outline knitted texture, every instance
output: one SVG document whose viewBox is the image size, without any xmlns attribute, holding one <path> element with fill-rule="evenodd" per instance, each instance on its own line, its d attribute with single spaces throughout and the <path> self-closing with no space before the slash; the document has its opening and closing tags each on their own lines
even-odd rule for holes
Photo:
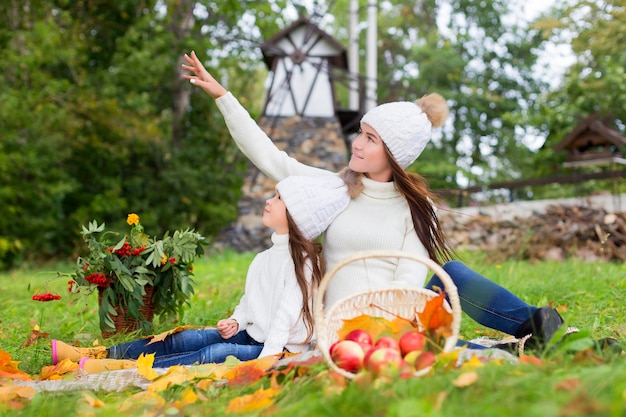
<svg viewBox="0 0 626 417">
<path fill-rule="evenodd" d="M 399 165 L 405 168 L 412 164 L 421 153 L 430 140 L 432 125 L 427 116 L 415 103 L 406 101 L 399 101 L 380 105 L 369 111 L 363 117 L 360 123 L 366 123 L 376 131 L 388 148 Z"/>
<path fill-rule="evenodd" d="M 307 176 L 290 176 L 279 182 L 276 187 L 287 209 L 305 238 L 309 240 L 315 239 L 323 233 L 329 225 L 348 205 L 350 200 L 346 186 L 340 178 L 336 176 L 313 177 Z"/>
</svg>

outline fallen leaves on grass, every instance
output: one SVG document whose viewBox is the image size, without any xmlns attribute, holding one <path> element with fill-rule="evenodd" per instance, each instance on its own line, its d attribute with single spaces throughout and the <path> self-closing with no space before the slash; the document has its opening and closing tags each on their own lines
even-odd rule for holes
<svg viewBox="0 0 626 417">
<path fill-rule="evenodd" d="M 46 339 L 49 338 L 49 333 L 45 332 L 41 332 L 39 326 L 35 325 L 33 329 L 30 331 L 29 335 L 26 340 L 22 345 L 21 348 L 24 348 L 35 344 L 42 338 Z"/>
<path fill-rule="evenodd" d="M 474 371 L 469 371 L 471 372 L 466 372 L 461 374 L 457 378 L 452 381 L 452 384 L 457 387 L 460 388 L 466 387 L 471 385 L 478 381 L 478 374 Z"/>
<path fill-rule="evenodd" d="M 13 381 L 7 380 L 4 381 L 0 380 L 0 404 L 7 404 L 12 402 L 12 401 L 25 399 L 29 400 L 36 394 L 36 390 L 29 386 L 25 386 L 15 385 Z"/>
<path fill-rule="evenodd" d="M 49 366 L 45 366 L 40 370 L 39 380 L 57 380 L 62 379 L 65 375 L 76 372 L 79 368 L 79 363 L 74 362 L 67 358 L 65 358 L 57 364 Z"/>
<path fill-rule="evenodd" d="M 568 378 L 561 381 L 555 385 L 555 389 L 561 391 L 573 391 L 577 389 L 580 385 L 580 379 L 578 378 Z"/>
<path fill-rule="evenodd" d="M 21 380 L 29 380 L 32 378 L 28 374 L 18 369 L 19 361 L 15 361 L 11 360 L 11 355 L 7 352 L 0 350 L 0 378 L 5 378 Z"/>
<path fill-rule="evenodd" d="M 257 411 L 269 407 L 274 403 L 274 399 L 280 390 L 273 388 L 260 388 L 252 394 L 237 397 L 231 400 L 226 409 L 227 413 L 240 413 Z"/>
</svg>

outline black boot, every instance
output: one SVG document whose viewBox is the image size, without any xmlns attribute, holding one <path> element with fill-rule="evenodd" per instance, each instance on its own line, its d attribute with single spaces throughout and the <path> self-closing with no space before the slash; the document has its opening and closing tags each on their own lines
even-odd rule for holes
<svg viewBox="0 0 626 417">
<path fill-rule="evenodd" d="M 532 317 L 521 324 L 514 336 L 519 339 L 525 339 L 524 346 L 525 349 L 543 349 L 551 339 L 564 322 L 559 313 L 553 308 L 547 306 L 538 309 Z"/>
</svg>

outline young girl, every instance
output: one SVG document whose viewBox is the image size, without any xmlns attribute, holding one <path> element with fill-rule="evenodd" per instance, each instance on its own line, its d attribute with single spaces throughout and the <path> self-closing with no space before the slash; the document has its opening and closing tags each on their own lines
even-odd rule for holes
<svg viewBox="0 0 626 417">
<path fill-rule="evenodd" d="M 352 155 L 347 168 L 339 174 L 348 184 L 352 198 L 348 207 L 330 225 L 324 235 L 323 244 L 327 267 L 331 268 L 352 253 L 363 250 L 392 249 L 424 255 L 443 265 L 457 287 L 463 311 L 483 325 L 520 337 L 532 334 L 533 341 L 540 345 L 550 338 L 563 322 L 556 310 L 546 307 L 540 309 L 526 303 L 508 291 L 457 261 L 450 261 L 452 254 L 438 221 L 433 204 L 436 199 L 423 178 L 406 170 L 418 157 L 430 139 L 431 129 L 442 125 L 447 114 L 447 105 L 441 96 L 432 93 L 414 103 L 404 101 L 382 104 L 369 111 L 361 120 L 361 131 L 352 144 Z M 183 69 L 190 73 L 184 77 L 215 99 L 233 138 L 243 153 L 267 176 L 277 181 L 290 175 L 302 175 L 322 177 L 329 181 L 338 174 L 300 163 L 279 150 L 233 96 L 208 73 L 194 52 L 184 57 Z M 327 290 L 325 302 L 326 307 L 350 294 L 374 287 L 405 285 L 423 287 L 429 270 L 421 264 L 409 260 L 385 259 L 367 260 L 366 272 L 362 263 L 355 263 L 339 270 Z M 427 287 L 440 282 L 435 275 Z M 370 281 L 363 280 L 363 273 L 368 273 Z"/>
<path fill-rule="evenodd" d="M 80 359 L 106 356 L 115 359 L 136 359 L 142 354 L 156 353 L 153 367 L 164 368 L 172 366 L 222 362 L 231 355 L 243 360 L 288 352 L 302 352 L 310 350 L 314 345 L 314 330 L 312 312 L 312 299 L 324 273 L 324 264 L 320 258 L 321 247 L 315 240 L 349 203 L 347 188 L 341 179 L 290 176 L 277 183 L 275 196 L 267 201 L 261 222 L 274 231 L 271 237 L 273 246 L 255 256 L 248 270 L 244 294 L 230 318 L 219 321 L 215 329 L 187 330 L 170 335 L 163 341 L 150 344 L 149 338 L 113 346 L 103 353 L 102 349 L 76 348 L 56 340 L 52 341 L 53 363 L 68 357 L 76 361 L 81 360 L 81 365 L 87 372 L 101 370 L 134 367 L 134 361 L 112 361 L 105 359 Z"/>
</svg>

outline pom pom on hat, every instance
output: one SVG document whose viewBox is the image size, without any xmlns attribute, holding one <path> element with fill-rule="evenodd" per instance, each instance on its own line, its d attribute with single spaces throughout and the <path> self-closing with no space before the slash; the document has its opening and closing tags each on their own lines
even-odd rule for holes
<svg viewBox="0 0 626 417">
<path fill-rule="evenodd" d="M 437 94 L 431 94 L 415 102 L 401 101 L 382 104 L 369 111 L 363 117 L 360 123 L 365 123 L 372 127 L 379 135 L 399 165 L 405 168 L 412 164 L 421 153 L 430 140 L 432 127 L 438 127 L 442 125 L 448 112 L 447 105 L 444 98 Z"/>
<path fill-rule="evenodd" d="M 334 175 L 326 175 L 324 176 L 291 176 L 282 180 L 277 184 L 276 188 L 298 228 L 306 239 L 311 240 L 320 236 L 338 215 L 348 206 L 350 199 L 347 188 L 342 179 Z"/>
</svg>

